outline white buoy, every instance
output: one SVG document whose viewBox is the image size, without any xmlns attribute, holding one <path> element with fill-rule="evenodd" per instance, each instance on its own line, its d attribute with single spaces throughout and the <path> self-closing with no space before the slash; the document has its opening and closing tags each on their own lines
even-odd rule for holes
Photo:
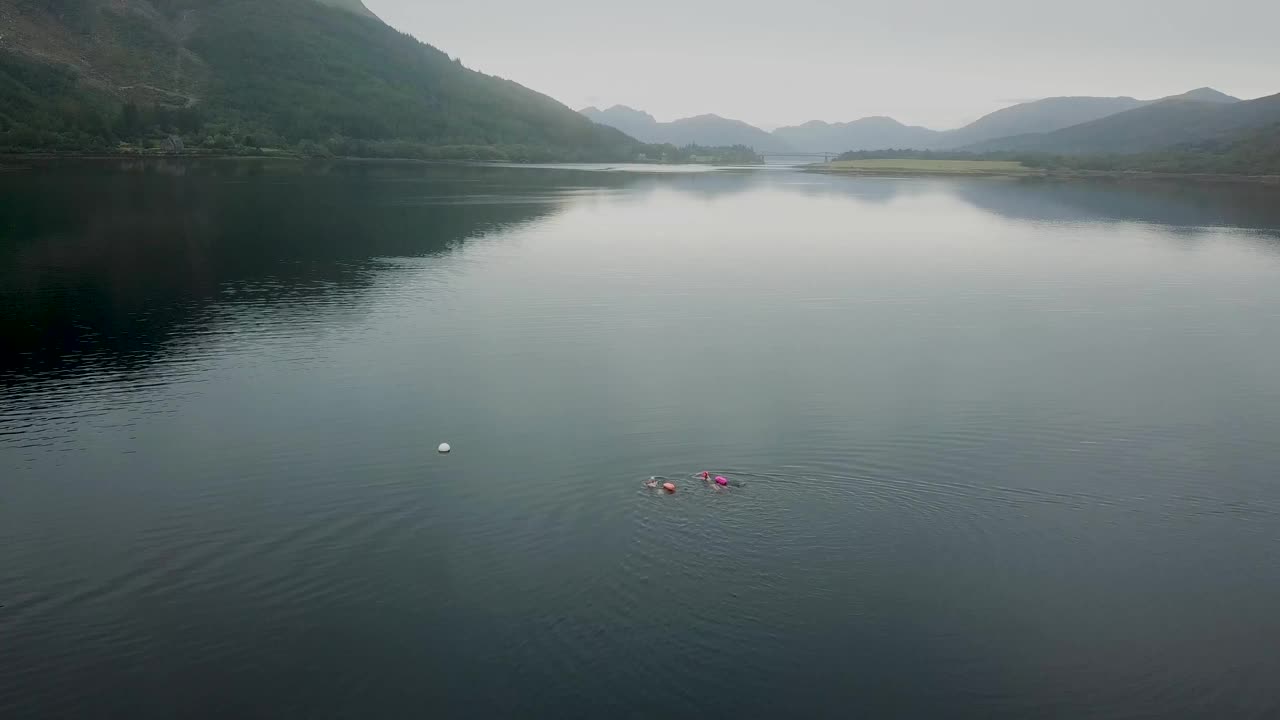
<svg viewBox="0 0 1280 720">
<path fill-rule="evenodd" d="M 441 443 L 438 447 L 438 452 L 441 454 L 448 454 L 451 450 L 451 446 L 447 443 Z"/>
</svg>

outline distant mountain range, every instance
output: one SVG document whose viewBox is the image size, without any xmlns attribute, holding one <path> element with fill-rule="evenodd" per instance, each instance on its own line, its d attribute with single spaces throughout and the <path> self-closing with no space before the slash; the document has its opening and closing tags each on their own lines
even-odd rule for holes
<svg viewBox="0 0 1280 720">
<path fill-rule="evenodd" d="M 708 115 L 661 123 L 646 113 L 620 105 L 602 111 L 589 107 L 580 112 L 597 123 L 609 125 L 643 141 L 709 145 L 746 144 L 763 153 L 814 153 L 893 149 L 1038 152 L 1066 154 L 1142 152 L 1221 137 L 1229 133 L 1280 122 L 1280 95 L 1245 102 L 1210 88 L 1200 88 L 1183 94 L 1154 100 L 1141 100 L 1130 97 L 1054 97 L 1014 105 L 991 113 L 963 127 L 947 131 L 905 125 L 889 117 L 870 117 L 843 123 L 815 121 L 767 132 L 737 120 Z"/>
<path fill-rule="evenodd" d="M 843 147 L 850 149 L 917 148 L 933 147 L 936 143 L 937 131 L 917 126 L 908 126 L 888 117 L 875 116 L 844 123 L 828 123 L 820 121 L 811 121 L 802 125 L 778 128 L 772 135 L 785 141 L 786 145 L 798 152 L 828 152 Z"/>
<path fill-rule="evenodd" d="M 663 123 L 646 113 L 621 106 L 576 112 L 520 84 L 471 70 L 456 59 L 383 23 L 359 0 L 0 0 L 0 152 L 58 151 L 322 155 L 509 160 L 593 160 L 615 162 L 644 158 L 678 161 L 682 153 L 640 142 L 709 148 L 744 144 L 764 154 L 899 149 L 1086 155 L 1159 153 L 1173 146 L 1179 154 L 1210 153 L 1240 168 L 1254 149 L 1270 158 L 1280 120 L 1280 95 L 1242 101 L 1207 87 L 1151 102 L 1128 97 L 1056 97 L 1000 109 L 964 127 L 947 132 L 907 125 L 883 116 L 838 123 L 814 121 L 769 132 L 740 121 L 707 114 Z"/>
<path fill-rule="evenodd" d="M 721 146 L 744 145 L 752 147 L 758 152 L 789 152 L 793 150 L 785 141 L 765 131 L 738 120 L 733 120 L 710 114 L 680 119 L 672 122 L 659 122 L 650 114 L 624 106 L 617 105 L 605 110 L 588 107 L 578 112 L 599 124 L 613 127 L 643 142 L 650 143 L 667 143 L 681 147 L 692 144 L 706 146 Z"/>
</svg>

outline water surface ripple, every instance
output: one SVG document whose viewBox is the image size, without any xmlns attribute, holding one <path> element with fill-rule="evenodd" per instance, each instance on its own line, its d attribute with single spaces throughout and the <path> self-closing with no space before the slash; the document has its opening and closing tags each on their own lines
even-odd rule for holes
<svg viewBox="0 0 1280 720">
<path fill-rule="evenodd" d="M 349 164 L 60 162 L 0 175 L 0 649 L 0 717 L 852 717 L 1266 718 L 1280 716 L 1280 474 L 1280 205 L 1272 188 L 823 177 L 789 171 L 637 173 L 548 168 Z M 644 487 L 652 475 L 677 483 L 674 496 Z M 734 481 L 718 490 L 696 476 L 705 469 Z"/>
</svg>

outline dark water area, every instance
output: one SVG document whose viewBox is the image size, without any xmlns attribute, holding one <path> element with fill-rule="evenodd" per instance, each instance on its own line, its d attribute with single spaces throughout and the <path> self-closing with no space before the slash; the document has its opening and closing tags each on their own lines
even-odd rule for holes
<svg viewBox="0 0 1280 720">
<path fill-rule="evenodd" d="M 37 164 L 0 173 L 0 717 L 657 717 L 1270 718 L 1280 713 L 1280 191 L 1260 186 L 824 176 L 782 169 L 657 174 L 445 165 L 209 162 Z M 736 483 L 718 491 L 692 476 L 705 468 Z M 676 482 L 674 496 L 644 487 L 651 475 Z"/>
</svg>

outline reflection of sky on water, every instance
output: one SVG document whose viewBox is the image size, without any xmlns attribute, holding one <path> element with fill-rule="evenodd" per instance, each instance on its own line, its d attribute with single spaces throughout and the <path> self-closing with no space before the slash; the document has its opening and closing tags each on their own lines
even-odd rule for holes
<svg viewBox="0 0 1280 720">
<path fill-rule="evenodd" d="M 518 227 L 578 208 L 636 207 L 642 212 L 626 222 L 651 226 L 664 233 L 705 234 L 709 243 L 724 232 L 746 236 L 768 228 L 780 241 L 798 241 L 833 222 L 858 231 L 889 222 L 882 232 L 947 232 L 947 225 L 925 226 L 896 217 L 865 214 L 867 209 L 894 203 L 926 213 L 954 213 L 955 203 L 1019 223 L 1144 223 L 1168 237 L 1214 239 L 1213 227 L 1249 228 L 1273 239 L 1280 227 L 1280 191 L 1267 186 L 1144 182 L 845 177 L 788 172 L 675 167 L 661 173 L 599 172 L 600 166 L 539 167 L 400 164 L 132 163 L 34 167 L 1 174 L 0 227 L 7 229 L 0 245 L 6 348 L 3 365 L 6 382 L 83 363 L 148 364 L 159 349 L 196 334 L 228 305 L 276 305 L 306 321 L 310 303 L 331 293 L 361 293 L 383 272 L 372 259 L 447 254 L 472 239 L 495 233 L 510 236 Z M 726 216 L 707 215 L 687 202 L 725 203 Z M 734 224 L 746 209 L 756 219 L 752 228 Z"/>
</svg>

